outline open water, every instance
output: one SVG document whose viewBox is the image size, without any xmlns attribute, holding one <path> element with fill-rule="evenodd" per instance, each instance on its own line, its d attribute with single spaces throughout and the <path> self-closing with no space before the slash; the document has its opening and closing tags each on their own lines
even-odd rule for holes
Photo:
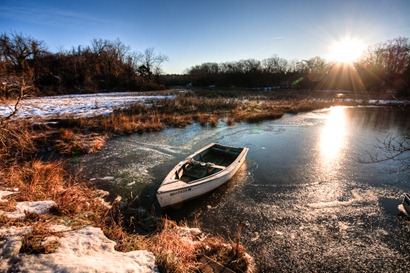
<svg viewBox="0 0 410 273">
<path fill-rule="evenodd" d="M 196 219 L 204 231 L 234 239 L 240 224 L 242 242 L 249 252 L 255 259 L 259 272 L 387 272 L 410 271 L 410 220 L 399 213 L 399 206 L 403 192 L 410 192 L 410 172 L 401 172 L 401 162 L 386 162 L 366 164 L 360 162 L 369 158 L 369 154 L 382 153 L 377 147 L 389 136 L 410 136 L 409 112 L 400 108 L 374 107 L 335 107 L 328 109 L 294 115 L 286 115 L 282 119 L 251 124 L 241 123 L 229 126 L 222 122 L 216 127 L 203 127 L 197 124 L 180 129 L 172 128 L 159 132 L 123 137 L 109 141 L 105 150 L 100 153 L 79 158 L 77 163 L 81 166 L 83 175 L 109 191 L 127 197 L 139 195 L 141 204 L 148 208 L 155 206 L 159 213 L 167 214 L 170 219 L 192 222 Z M 246 162 L 231 181 L 212 193 L 187 203 L 178 209 L 161 212 L 154 194 L 171 167 L 211 141 L 233 146 L 245 146 L 250 148 Z"/>
</svg>

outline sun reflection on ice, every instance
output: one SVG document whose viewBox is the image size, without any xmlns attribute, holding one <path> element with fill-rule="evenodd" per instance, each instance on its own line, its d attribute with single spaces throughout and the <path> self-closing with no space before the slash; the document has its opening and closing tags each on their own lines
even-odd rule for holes
<svg viewBox="0 0 410 273">
<path fill-rule="evenodd" d="M 331 107 L 328 119 L 321 133 L 320 138 L 320 152 L 323 162 L 326 165 L 331 164 L 340 157 L 342 156 L 342 150 L 345 145 L 346 135 L 346 118 L 345 111 L 344 107 Z"/>
<path fill-rule="evenodd" d="M 348 126 L 347 121 L 347 114 L 344 107 L 333 107 L 330 108 L 324 125 L 320 132 L 317 144 L 317 160 L 315 166 L 312 170 L 314 173 L 314 178 L 318 183 L 309 188 L 308 194 L 309 206 L 317 210 L 318 215 L 325 213 L 333 214 L 342 208 L 346 209 L 346 204 L 340 201 L 343 196 L 346 192 L 346 179 L 343 174 L 346 157 L 347 138 L 348 138 L 347 130 Z"/>
</svg>

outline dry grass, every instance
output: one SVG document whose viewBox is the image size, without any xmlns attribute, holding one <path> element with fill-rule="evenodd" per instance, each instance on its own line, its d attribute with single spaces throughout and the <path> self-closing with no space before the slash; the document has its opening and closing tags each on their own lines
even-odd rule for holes
<svg viewBox="0 0 410 273">
<path fill-rule="evenodd" d="M 209 123 L 210 123 L 212 127 L 216 127 L 218 123 L 218 117 L 213 115 L 212 114 L 209 118 Z"/>
<path fill-rule="evenodd" d="M 235 272 L 253 272 L 253 262 L 249 256 L 247 255 L 246 250 L 240 243 L 238 248 L 234 242 L 226 243 L 224 239 L 217 237 L 210 237 L 202 241 L 201 245 L 197 252 L 207 256 L 225 266 L 229 268 Z"/>
<path fill-rule="evenodd" d="M 9 196 L 7 196 L 2 198 L 3 199 L 0 203 L 0 209 L 1 211 L 10 212 L 15 211 L 16 209 L 17 202 L 12 198 Z"/>
<path fill-rule="evenodd" d="M 108 116 L 88 118 L 82 118 L 68 121 L 64 128 L 74 128 L 77 130 L 99 132 L 104 135 L 115 134 L 123 135 L 128 134 L 162 130 L 165 127 L 158 114 L 151 112 L 143 114 L 125 111 L 123 112 L 116 111 Z"/>
<path fill-rule="evenodd" d="M 61 161 L 47 163 L 37 160 L 31 162 L 27 162 L 23 165 L 16 164 L 9 166 L 0 179 L 2 182 L 0 186 L 11 188 L 19 188 L 19 193 L 10 195 L 8 203 L 11 205 L 17 201 L 28 201 L 51 200 L 55 201 L 57 205 L 53 210 L 54 213 L 63 216 L 75 217 L 77 221 L 84 223 L 102 222 L 108 209 L 99 199 L 100 195 L 99 191 L 97 191 L 87 186 L 85 182 L 80 180 L 68 172 L 66 165 Z"/>
<path fill-rule="evenodd" d="M 223 239 L 219 237 L 206 237 L 202 234 L 197 234 L 194 232 L 190 232 L 188 228 L 177 226 L 175 222 L 165 219 L 163 221 L 163 227 L 161 231 L 147 239 L 147 243 L 146 248 L 151 251 L 156 255 L 158 265 L 166 272 L 193 272 L 197 271 L 200 265 L 199 259 L 205 255 L 219 262 L 223 265 L 237 272 L 244 272 L 251 266 L 251 262 L 247 256 L 245 250 L 241 244 L 238 249 L 234 243 L 228 243 Z"/>
<path fill-rule="evenodd" d="M 281 118 L 284 114 L 284 111 L 280 108 L 273 104 L 268 102 L 261 102 L 249 101 L 251 102 L 244 103 L 234 111 L 233 115 L 233 119 L 236 121 L 257 122 L 264 120 L 269 120 Z"/>
<path fill-rule="evenodd" d="M 185 114 L 206 113 L 213 113 L 223 111 L 229 111 L 237 106 L 239 101 L 234 98 L 209 98 L 196 96 L 192 94 L 187 95 L 179 96 L 172 100 L 165 100 L 160 104 L 152 109 L 154 111 L 166 114 L 173 114 L 178 113 Z"/>
<path fill-rule="evenodd" d="M 153 252 L 157 259 L 158 266 L 168 272 L 194 272 L 198 267 L 196 260 L 197 255 L 198 241 L 193 241 L 192 238 L 181 236 L 180 228 L 176 224 L 175 222 L 164 219 L 163 229 L 158 233 L 151 237 L 146 241 L 147 249 Z"/>
<path fill-rule="evenodd" d="M 12 220 L 8 217 L 2 214 L 0 214 L 0 226 L 3 227 L 10 226 L 10 224 L 14 221 Z M 0 236 L 0 240 L 1 242 L 1 238 Z"/>
<path fill-rule="evenodd" d="M 79 184 L 73 185 L 64 189 L 58 195 L 54 200 L 57 205 L 54 212 L 59 215 L 74 217 L 78 224 L 96 224 L 101 225 L 108 211 L 108 207 L 105 206 L 101 201 L 100 197 L 99 192 L 93 189 L 88 187 L 83 183 Z"/>
<path fill-rule="evenodd" d="M 208 114 L 198 113 L 193 116 L 194 120 L 197 120 L 200 124 L 200 125 L 204 126 L 208 124 L 209 124 L 213 127 L 216 127 L 218 123 L 219 118 L 217 115 L 213 114 Z"/>
<path fill-rule="evenodd" d="M 20 249 L 20 253 L 33 254 L 46 254 L 55 252 L 59 245 L 58 241 L 58 237 L 62 236 L 60 232 L 53 232 L 48 228 L 48 224 L 41 221 L 37 221 L 31 225 L 31 229 L 28 233 L 23 235 L 22 241 L 22 245 Z"/>
<path fill-rule="evenodd" d="M 31 155 L 36 152 L 36 148 L 33 139 L 33 137 L 36 133 L 32 130 L 30 126 L 24 122 L 16 122 L 12 123 L 7 123 L 0 127 L 0 162 L 2 165 L 7 164 L 8 161 L 12 161 L 27 157 Z"/>
<path fill-rule="evenodd" d="M 45 163 L 38 160 L 27 162 L 21 165 L 16 163 L 8 167 L 1 178 L 3 182 L 1 184 L 5 186 L 19 189 L 19 195 L 14 195 L 20 201 L 30 201 L 50 199 L 54 199 L 65 183 L 67 174 L 66 173 L 62 162 Z"/>
<path fill-rule="evenodd" d="M 286 113 L 296 113 L 314 110 L 340 104 L 340 102 L 334 102 L 302 99 L 296 100 L 285 99 L 277 100 L 261 99 L 257 97 L 251 97 L 245 100 L 241 100 L 237 98 L 225 98 L 219 97 L 215 98 L 201 97 L 194 94 L 178 95 L 175 99 L 168 99 L 153 101 L 151 108 L 141 104 L 130 105 L 128 109 L 118 109 L 108 116 L 75 119 L 61 122 L 62 130 L 70 130 L 73 134 L 62 132 L 56 143 L 59 152 L 69 154 L 75 151 L 82 153 L 94 152 L 102 147 L 106 135 L 119 135 L 157 131 L 167 127 L 184 127 L 196 121 L 202 125 L 217 126 L 220 118 L 225 118 L 229 125 L 236 121 L 256 122 L 281 118 Z M 101 135 L 96 135 L 96 131 Z"/>
<path fill-rule="evenodd" d="M 105 135 L 100 135 L 96 133 L 87 134 L 77 133 L 71 130 L 66 128 L 59 129 L 59 138 L 55 141 L 54 145 L 58 151 L 62 154 L 70 155 L 75 154 L 81 153 L 80 154 L 94 153 L 103 149 L 106 141 L 108 137 Z"/>
<path fill-rule="evenodd" d="M 137 132 L 157 131 L 162 129 L 164 127 L 160 120 L 158 116 L 154 115 L 153 116 L 145 117 L 138 115 L 127 115 L 123 113 L 117 114 L 112 114 L 108 117 L 103 118 L 101 122 L 103 127 L 110 132 L 114 132 L 118 134 L 131 134 Z"/>
<path fill-rule="evenodd" d="M 170 126 L 178 128 L 183 128 L 193 123 L 193 116 L 190 114 L 161 114 L 160 118 L 164 125 Z"/>
<path fill-rule="evenodd" d="M 279 101 L 274 103 L 278 105 L 278 106 L 282 108 L 286 113 L 290 113 L 294 114 L 302 112 L 306 112 L 330 107 L 339 104 L 336 102 L 323 101 L 313 100 L 295 100 L 293 101 Z"/>
<path fill-rule="evenodd" d="M 210 257 L 237 272 L 244 272 L 252 266 L 250 261 L 242 245 L 238 244 L 238 248 L 235 243 L 227 243 L 221 238 L 217 237 L 207 238 L 202 234 L 195 231 L 191 232 L 189 228 L 185 226 L 179 226 L 173 221 L 166 219 L 161 219 L 157 231 L 150 236 L 143 236 L 135 234 L 130 234 L 124 231 L 124 224 L 122 220 L 122 215 L 119 213 L 118 206 L 114 205 L 107 215 L 107 221 L 103 228 L 105 235 L 109 238 L 117 242 L 116 249 L 119 251 L 129 251 L 143 249 L 154 253 L 156 259 L 156 263 L 162 272 L 177 272 L 181 273 L 196 272 L 201 265 L 199 261 L 204 255 Z"/>
</svg>

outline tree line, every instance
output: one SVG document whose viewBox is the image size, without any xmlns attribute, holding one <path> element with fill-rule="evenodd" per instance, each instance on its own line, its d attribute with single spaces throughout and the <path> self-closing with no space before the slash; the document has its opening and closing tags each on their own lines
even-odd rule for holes
<svg viewBox="0 0 410 273">
<path fill-rule="evenodd" d="M 238 61 L 218 63 L 209 62 L 189 67 L 183 75 L 163 75 L 161 67 L 168 60 L 167 56 L 155 52 L 153 47 L 142 52 L 134 51 L 119 40 L 93 39 L 90 45 L 73 47 L 69 50 L 61 50 L 56 53 L 49 52 L 45 43 L 21 33 L 12 32 L 0 34 L 0 75 L 2 82 L 0 89 L 0 98 L 13 97 L 17 94 L 30 92 L 36 95 L 122 91 L 137 91 L 162 89 L 168 86 L 181 85 L 231 87 L 282 89 L 355 90 L 384 93 L 393 92 L 397 95 L 410 96 L 410 38 L 400 37 L 368 47 L 359 60 L 352 64 L 345 64 L 330 62 L 318 56 L 305 60 L 287 60 L 276 55 L 262 60 L 248 59 Z"/>
<path fill-rule="evenodd" d="M 368 47 L 359 60 L 352 64 L 344 64 L 328 61 L 320 56 L 300 61 L 281 58 L 276 55 L 263 60 L 248 59 L 233 62 L 215 63 L 209 62 L 194 66 L 186 70 L 186 75 L 165 75 L 163 80 L 171 84 L 190 82 L 195 86 L 215 86 L 228 87 L 233 86 L 251 88 L 263 87 L 271 89 L 281 89 L 285 88 L 300 89 L 348 90 L 374 92 L 395 92 L 396 94 L 409 95 L 410 90 L 410 45 L 409 38 L 399 37 L 394 39 Z"/>
<path fill-rule="evenodd" d="M 0 93 L 0 98 L 13 97 L 17 93 L 21 92 L 23 87 L 38 95 L 119 91 L 127 91 L 156 90 L 165 88 L 159 82 L 159 76 L 162 72 L 161 65 L 168 60 L 167 56 L 155 52 L 153 48 L 149 48 L 142 52 L 131 51 L 130 47 L 125 45 L 118 39 L 113 41 L 109 40 L 97 39 L 92 40 L 90 45 L 74 47 L 72 49 L 55 53 L 48 51 L 44 42 L 16 32 L 4 33 L 0 35 L 0 75 L 2 82 Z"/>
</svg>

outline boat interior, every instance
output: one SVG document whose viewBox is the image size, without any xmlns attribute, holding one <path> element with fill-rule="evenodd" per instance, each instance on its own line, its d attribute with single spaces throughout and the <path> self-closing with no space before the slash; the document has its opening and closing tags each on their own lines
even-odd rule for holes
<svg viewBox="0 0 410 273">
<path fill-rule="evenodd" d="M 187 161 L 181 168 L 177 170 L 176 174 L 176 178 L 181 180 L 187 183 L 206 177 L 219 172 L 223 170 L 228 166 L 232 164 L 239 155 L 242 152 L 243 148 L 237 148 L 227 147 L 216 144 L 198 154 L 197 154 L 192 158 Z"/>
</svg>

